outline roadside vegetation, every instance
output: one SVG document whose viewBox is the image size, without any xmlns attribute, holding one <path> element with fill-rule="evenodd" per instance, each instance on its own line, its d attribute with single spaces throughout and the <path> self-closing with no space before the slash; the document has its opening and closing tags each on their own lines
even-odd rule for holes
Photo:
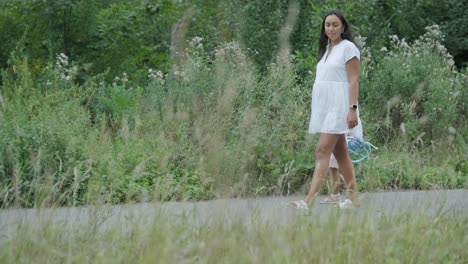
<svg viewBox="0 0 468 264">
<path fill-rule="evenodd" d="M 18 227 L 13 238 L 6 241 L 0 241 L 0 262 L 5 263 L 187 263 L 356 263 L 466 263 L 468 256 L 466 250 L 468 222 L 466 217 L 462 215 L 442 212 L 430 216 L 420 212 L 384 215 L 377 217 L 374 213 L 361 215 L 348 212 L 332 211 L 329 216 L 310 215 L 306 216 L 293 214 L 287 223 L 263 219 L 254 215 L 236 218 L 215 217 L 209 224 L 196 223 L 190 215 L 181 216 L 157 215 L 149 224 L 139 221 L 139 215 L 126 219 L 126 224 L 103 227 L 96 221 L 82 226 L 78 224 L 51 224 L 46 220 L 42 221 L 36 226 L 26 226 Z"/>
<path fill-rule="evenodd" d="M 2 37 L 0 99 L 0 207 L 74 206 L 97 203 L 120 203 L 161 200 L 193 200 L 264 195 L 284 195 L 302 191 L 314 168 L 313 150 L 316 138 L 306 134 L 310 108 L 310 96 L 314 78 L 316 35 L 324 12 L 332 6 L 342 8 L 355 26 L 362 55 L 360 90 L 360 102 L 366 140 L 379 147 L 368 160 L 357 166 L 359 190 L 467 188 L 468 168 L 467 78 L 465 51 L 455 40 L 466 41 L 466 34 L 451 32 L 443 20 L 448 15 L 440 12 L 452 10 L 451 21 L 463 20 L 458 1 L 451 1 L 441 9 L 432 8 L 433 16 L 423 7 L 416 6 L 419 11 L 428 15 L 424 21 L 417 20 L 419 31 L 404 23 L 408 10 L 404 0 L 392 7 L 369 5 L 364 20 L 361 6 L 368 1 L 326 1 L 320 5 L 310 1 L 299 1 L 295 6 L 279 0 L 266 7 L 262 1 L 220 1 L 148 1 L 134 3 L 118 1 L 3 1 L 0 5 L 0 33 Z M 387 21 L 378 20 L 392 8 L 398 8 Z"/>
</svg>

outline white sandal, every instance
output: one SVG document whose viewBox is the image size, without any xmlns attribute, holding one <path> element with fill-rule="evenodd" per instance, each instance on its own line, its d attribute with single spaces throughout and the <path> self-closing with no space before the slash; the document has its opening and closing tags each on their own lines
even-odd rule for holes
<svg viewBox="0 0 468 264">
<path fill-rule="evenodd" d="M 297 200 L 299 201 L 294 201 L 288 204 L 288 206 L 296 209 L 307 210 L 309 209 L 307 203 L 303 200 Z"/>
<path fill-rule="evenodd" d="M 348 199 L 344 200 L 345 201 L 339 203 L 338 206 L 341 209 L 350 209 L 354 208 L 352 201 L 349 199 Z"/>
</svg>

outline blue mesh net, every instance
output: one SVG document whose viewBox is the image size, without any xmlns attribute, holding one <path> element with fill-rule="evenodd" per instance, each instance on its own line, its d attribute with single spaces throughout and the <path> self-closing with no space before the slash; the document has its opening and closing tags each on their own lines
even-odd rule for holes
<svg viewBox="0 0 468 264">
<path fill-rule="evenodd" d="M 346 138 L 348 149 L 351 159 L 353 163 L 358 163 L 369 157 L 372 148 L 377 149 L 377 147 L 376 147 L 370 143 L 365 141 L 362 139 L 351 135 L 347 135 Z"/>
</svg>

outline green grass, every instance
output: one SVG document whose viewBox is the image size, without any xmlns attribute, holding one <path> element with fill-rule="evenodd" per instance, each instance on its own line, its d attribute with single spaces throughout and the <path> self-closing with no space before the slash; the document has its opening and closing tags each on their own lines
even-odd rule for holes
<svg viewBox="0 0 468 264">
<path fill-rule="evenodd" d="M 389 148 L 384 146 L 378 150 L 371 153 L 370 158 L 355 166 L 358 183 L 360 190 L 366 192 L 370 190 L 376 191 L 381 190 L 406 189 L 445 189 L 468 188 L 468 176 L 467 163 L 462 153 L 456 155 L 456 151 L 449 153 L 445 153 L 441 150 L 437 156 L 430 150 L 409 151 L 401 148 L 397 148 L 393 147 Z"/>
<path fill-rule="evenodd" d="M 374 214 L 362 215 L 351 213 L 333 213 L 324 217 L 309 215 L 291 214 L 291 219 L 286 223 L 274 219 L 262 220 L 256 215 L 240 218 L 212 218 L 210 224 L 196 224 L 190 215 L 176 217 L 160 215 L 155 217 L 153 224 L 142 224 L 135 215 L 124 228 L 117 226 L 100 231 L 96 221 L 82 226 L 52 225 L 48 222 L 43 222 L 36 227 L 26 226 L 17 229 L 7 238 L 3 237 L 0 243 L 0 263 L 7 263 L 466 263 L 468 256 L 466 249 L 468 241 L 468 219 L 466 215 L 442 214 L 430 217 L 422 212 L 378 216 Z"/>
</svg>

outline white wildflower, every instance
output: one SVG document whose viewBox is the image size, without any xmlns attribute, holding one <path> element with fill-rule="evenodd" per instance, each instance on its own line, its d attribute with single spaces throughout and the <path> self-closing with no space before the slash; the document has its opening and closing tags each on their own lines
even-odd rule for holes
<svg viewBox="0 0 468 264">
<path fill-rule="evenodd" d="M 123 83 L 129 82 L 128 81 L 128 77 L 126 73 L 124 72 L 122 75 L 122 80 L 121 78 L 122 82 Z"/>
<path fill-rule="evenodd" d="M 163 72 L 159 70 L 157 70 L 157 71 L 150 68 L 148 71 L 148 73 L 147 77 L 152 81 L 153 81 L 157 82 L 161 84 L 165 84 L 165 76 Z"/>
</svg>

